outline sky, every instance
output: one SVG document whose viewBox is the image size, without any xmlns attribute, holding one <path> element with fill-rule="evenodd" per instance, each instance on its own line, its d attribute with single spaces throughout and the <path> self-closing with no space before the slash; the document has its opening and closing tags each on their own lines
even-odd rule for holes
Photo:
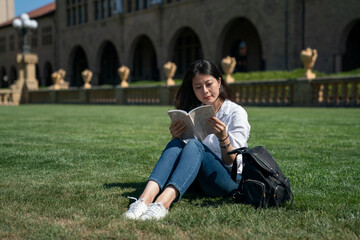
<svg viewBox="0 0 360 240">
<path fill-rule="evenodd" d="M 49 3 L 54 2 L 54 0 L 14 0 L 15 14 L 15 16 L 19 16 L 23 13 L 31 11 L 36 9 Z"/>
</svg>

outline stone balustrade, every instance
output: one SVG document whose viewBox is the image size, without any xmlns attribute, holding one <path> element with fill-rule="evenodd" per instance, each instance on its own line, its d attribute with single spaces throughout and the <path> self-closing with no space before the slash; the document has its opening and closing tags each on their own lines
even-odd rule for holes
<svg viewBox="0 0 360 240">
<path fill-rule="evenodd" d="M 353 77 L 324 77 L 311 80 L 303 79 L 298 79 L 259 81 L 236 82 L 229 85 L 234 91 L 238 103 L 245 106 L 341 106 L 360 107 L 360 101 L 359 93 L 360 89 L 360 75 Z M 28 103 L 63 103 L 86 104 L 121 104 L 156 105 L 173 105 L 173 101 L 179 86 L 153 86 L 118 88 L 99 88 L 83 89 L 75 88 L 63 90 L 37 90 L 28 92 Z"/>
<path fill-rule="evenodd" d="M 236 97 L 236 101 L 242 105 L 265 106 L 290 106 L 294 104 L 294 82 L 289 80 L 278 80 L 276 81 L 255 81 L 247 82 L 235 83 L 231 85 Z"/>
<path fill-rule="evenodd" d="M 360 75 L 355 77 L 346 77 L 348 78 L 340 77 L 334 77 L 330 79 L 326 78 L 317 78 L 311 81 L 312 89 L 312 105 L 323 106 L 360 106 L 360 99 L 359 95 L 360 89 Z"/>
<path fill-rule="evenodd" d="M 12 97 L 12 91 L 9 89 L 0 89 L 0 105 L 14 105 L 14 103 Z"/>
</svg>

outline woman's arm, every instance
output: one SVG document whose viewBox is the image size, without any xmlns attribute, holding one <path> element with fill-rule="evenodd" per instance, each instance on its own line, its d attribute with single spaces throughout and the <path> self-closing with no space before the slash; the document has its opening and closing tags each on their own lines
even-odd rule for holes
<svg viewBox="0 0 360 240">
<path fill-rule="evenodd" d="M 218 139 L 220 144 L 221 152 L 222 159 L 226 165 L 232 165 L 235 159 L 235 155 L 233 154 L 228 156 L 227 152 L 234 150 L 234 149 L 231 143 L 229 134 L 227 130 L 226 124 L 219 120 L 219 119 L 215 117 L 212 117 L 208 119 L 209 124 L 213 127 L 214 133 Z"/>
</svg>

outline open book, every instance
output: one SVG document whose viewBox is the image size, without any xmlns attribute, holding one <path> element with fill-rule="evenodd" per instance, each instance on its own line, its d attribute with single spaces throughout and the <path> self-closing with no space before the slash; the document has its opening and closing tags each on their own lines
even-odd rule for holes
<svg viewBox="0 0 360 240">
<path fill-rule="evenodd" d="M 195 138 L 201 141 L 203 141 L 208 135 L 213 133 L 213 129 L 207 121 L 206 119 L 212 116 L 215 116 L 215 112 L 212 105 L 203 105 L 193 109 L 188 113 L 183 110 L 171 110 L 167 112 L 173 122 L 176 120 L 183 120 L 187 124 L 187 128 L 181 139 L 191 139 Z"/>
</svg>

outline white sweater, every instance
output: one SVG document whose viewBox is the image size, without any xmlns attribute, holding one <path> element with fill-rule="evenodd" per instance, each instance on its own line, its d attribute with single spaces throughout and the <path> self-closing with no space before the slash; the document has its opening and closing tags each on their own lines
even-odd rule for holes
<svg viewBox="0 0 360 240">
<path fill-rule="evenodd" d="M 244 108 L 237 104 L 229 100 L 225 100 L 216 115 L 217 118 L 226 124 L 229 137 L 231 144 L 234 149 L 242 147 L 247 147 L 247 141 L 249 137 L 250 131 L 250 125 L 248 121 L 248 117 L 247 113 Z M 221 159 L 221 150 L 220 145 L 218 139 L 215 134 L 211 134 L 206 137 L 203 142 L 207 146 Z M 242 161 L 242 155 L 239 155 L 237 159 L 238 169 L 237 173 L 241 175 L 243 166 Z M 231 168 L 232 164 L 227 167 Z"/>
</svg>

